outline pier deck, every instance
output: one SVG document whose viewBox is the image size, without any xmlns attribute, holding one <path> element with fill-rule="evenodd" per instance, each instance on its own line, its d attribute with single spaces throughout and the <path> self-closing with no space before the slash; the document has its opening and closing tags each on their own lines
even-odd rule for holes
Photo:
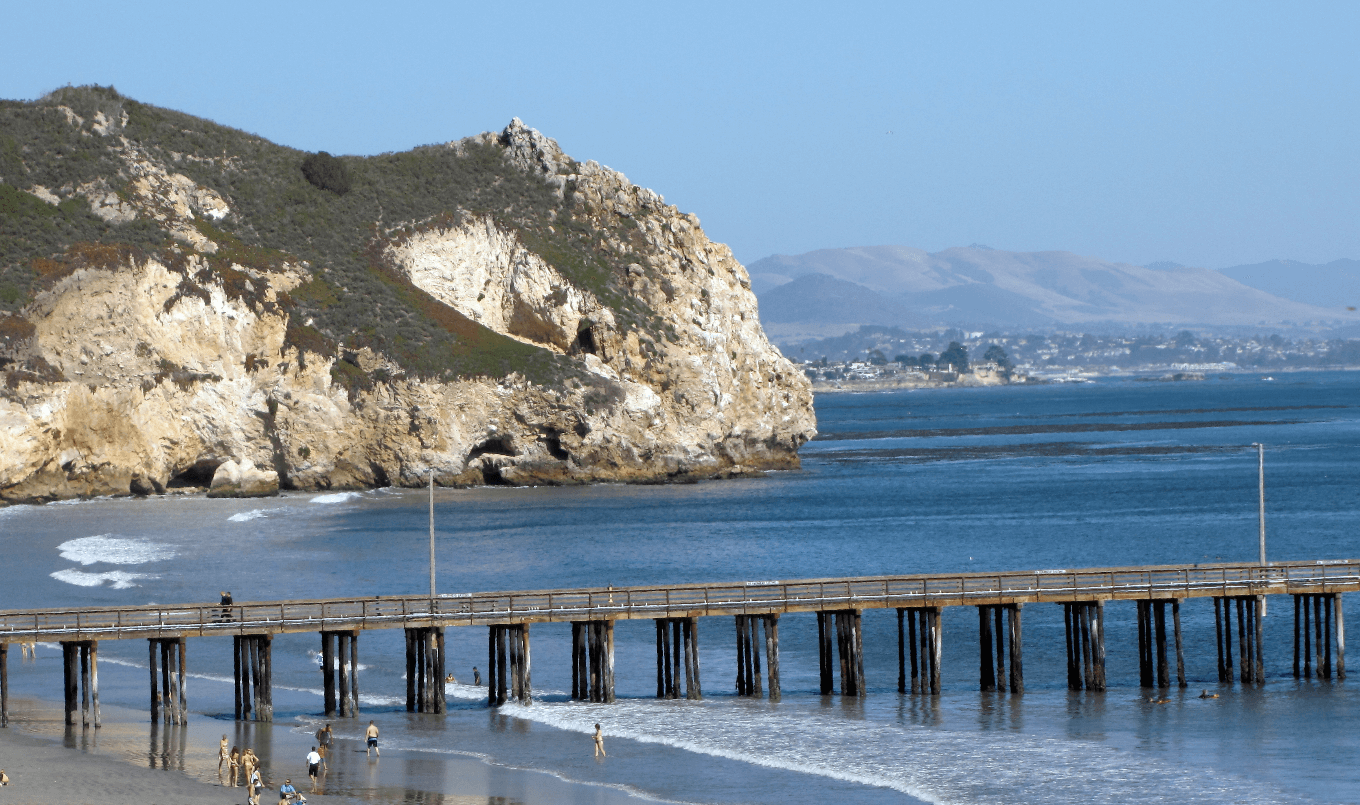
<svg viewBox="0 0 1360 805">
<path fill-rule="evenodd" d="M 776 614 L 838 610 L 1084 602 L 1342 593 L 1360 591 L 1360 559 L 1274 562 L 1266 566 L 1244 563 L 1077 569 L 1051 569 L 1004 573 L 934 574 L 547 590 L 423 595 L 254 602 L 225 607 L 209 603 L 0 611 L 0 642 L 100 640 L 456 626 Z"/>
</svg>

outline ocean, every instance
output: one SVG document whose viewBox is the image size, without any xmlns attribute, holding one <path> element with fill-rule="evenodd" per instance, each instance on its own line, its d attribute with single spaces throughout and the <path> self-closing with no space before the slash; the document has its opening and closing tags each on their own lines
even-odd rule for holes
<svg viewBox="0 0 1360 805">
<path fill-rule="evenodd" d="M 532 626 L 534 703 L 489 710 L 469 680 L 486 656 L 484 629 L 449 628 L 449 714 L 441 717 L 405 713 L 401 631 L 364 632 L 359 639 L 361 719 L 333 722 L 340 741 L 326 790 L 364 800 L 452 803 L 675 801 L 697 803 L 1203 803 L 1360 802 L 1360 694 L 1352 681 L 1293 680 L 1288 600 L 1276 597 L 1265 620 L 1266 685 L 1248 689 L 1217 683 L 1211 601 L 1194 599 L 1182 606 L 1189 688 L 1156 705 L 1138 687 L 1133 603 L 1107 605 L 1108 692 L 1067 692 L 1062 615 L 1058 605 L 1025 606 L 1025 695 L 978 693 L 975 614 L 969 607 L 945 610 L 943 692 L 935 699 L 896 693 L 895 614 L 873 609 L 863 615 L 867 694 L 860 699 L 818 695 L 815 619 L 809 614 L 781 618 L 782 702 L 735 698 L 735 633 L 731 618 L 702 618 L 698 625 L 705 700 L 656 701 L 652 622 L 619 622 L 616 631 L 616 704 L 570 703 L 569 625 Z M 1274 560 L 1360 557 L 1360 373 L 1225 376 L 1200 382 L 1099 381 L 1081 384 L 820 395 L 816 400 L 820 437 L 802 449 L 803 469 L 759 478 L 677 485 L 435 490 L 438 585 L 440 593 L 588 586 L 1256 560 L 1257 552 L 1257 441 L 1266 445 L 1268 553 Z M 202 602 L 229 588 L 237 601 L 422 593 L 428 589 L 427 496 L 422 490 L 374 490 L 235 501 L 184 497 L 101 500 L 0 509 L 6 565 L 0 608 Z M 190 730 L 152 732 L 147 722 L 146 645 L 140 641 L 101 641 L 102 750 L 212 779 L 217 735 L 263 747 L 267 771 L 297 778 L 321 706 L 317 635 L 282 635 L 274 643 L 275 725 L 237 725 L 231 720 L 230 640 L 189 639 Z M 41 645 L 37 661 L 10 660 L 10 685 L 35 729 L 49 728 L 60 692 L 60 652 Z M 383 729 L 383 761 L 370 761 L 356 748 L 369 718 Z M 589 732 L 603 723 L 609 758 L 593 759 Z M 91 749 L 78 731 L 68 744 Z"/>
</svg>

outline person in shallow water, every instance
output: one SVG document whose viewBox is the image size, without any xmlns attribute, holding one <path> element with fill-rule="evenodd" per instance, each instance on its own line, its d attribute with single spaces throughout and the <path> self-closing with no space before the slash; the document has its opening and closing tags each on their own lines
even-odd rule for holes
<svg viewBox="0 0 1360 805">
<path fill-rule="evenodd" d="M 375 752 L 380 758 L 380 752 L 378 748 L 378 741 L 379 731 L 372 719 L 366 730 L 366 742 L 367 746 L 366 753 Z"/>
<path fill-rule="evenodd" d="M 332 728 L 330 723 L 326 723 L 322 729 L 318 730 L 315 736 L 317 741 L 317 751 L 320 756 L 323 769 L 328 767 L 327 756 L 332 743 Z"/>
<path fill-rule="evenodd" d="M 604 748 L 601 724 L 595 723 L 595 731 L 593 735 L 594 749 L 594 756 L 597 758 L 607 756 Z"/>
<path fill-rule="evenodd" d="M 475 665 L 472 670 L 473 672 L 473 682 L 474 686 L 481 686 L 481 677 L 478 669 Z"/>
</svg>

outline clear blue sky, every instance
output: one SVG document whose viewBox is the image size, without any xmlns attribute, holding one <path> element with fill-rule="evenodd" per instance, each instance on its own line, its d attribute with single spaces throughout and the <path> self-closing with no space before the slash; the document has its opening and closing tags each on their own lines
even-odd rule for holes
<svg viewBox="0 0 1360 805">
<path fill-rule="evenodd" d="M 140 100 L 201 115 L 300 148 L 366 155 L 500 129 L 515 115 L 557 140 L 575 159 L 599 159 L 700 217 L 710 237 L 728 243 L 742 261 L 829 247 L 898 243 L 933 250 L 976 242 L 1013 250 L 1061 249 L 1140 264 L 1163 259 L 1213 268 L 1280 257 L 1319 262 L 1360 255 L 1360 3 L 1007 3 L 933 2 L 736 4 L 730 3 L 328 3 L 9 3 L 0 62 L 0 97 L 30 99 L 63 84 L 107 83 Z"/>
</svg>

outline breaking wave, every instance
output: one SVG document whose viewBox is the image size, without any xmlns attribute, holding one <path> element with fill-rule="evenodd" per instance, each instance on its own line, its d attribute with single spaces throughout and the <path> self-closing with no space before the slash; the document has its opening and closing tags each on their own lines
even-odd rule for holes
<svg viewBox="0 0 1360 805">
<path fill-rule="evenodd" d="M 131 565 L 167 560 L 173 558 L 176 554 L 172 546 L 141 539 L 123 538 L 106 534 L 70 540 L 59 545 L 58 549 L 62 558 L 85 565 L 100 563 Z"/>
</svg>

